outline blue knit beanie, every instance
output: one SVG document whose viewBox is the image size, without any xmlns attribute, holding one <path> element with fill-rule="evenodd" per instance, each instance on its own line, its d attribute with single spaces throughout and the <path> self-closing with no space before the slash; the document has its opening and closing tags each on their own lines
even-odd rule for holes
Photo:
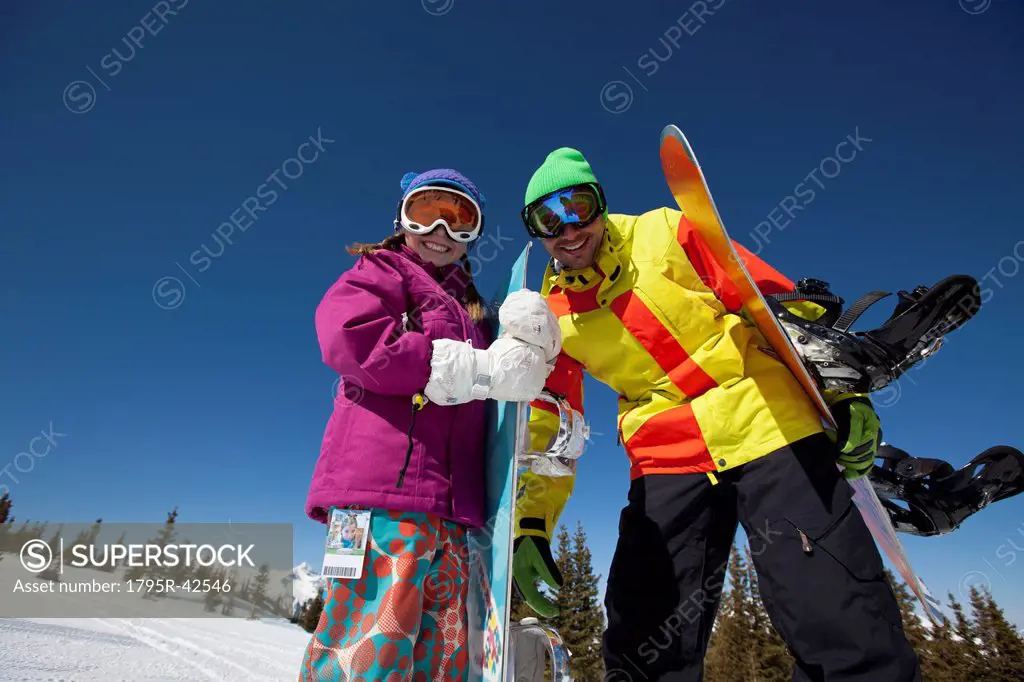
<svg viewBox="0 0 1024 682">
<path fill-rule="evenodd" d="M 456 170 L 447 168 L 439 168 L 420 173 L 410 172 L 405 174 L 400 182 L 403 190 L 402 200 L 414 189 L 426 185 L 450 186 L 463 191 L 470 195 L 479 205 L 482 213 L 484 211 L 486 198 L 468 178 Z"/>
</svg>

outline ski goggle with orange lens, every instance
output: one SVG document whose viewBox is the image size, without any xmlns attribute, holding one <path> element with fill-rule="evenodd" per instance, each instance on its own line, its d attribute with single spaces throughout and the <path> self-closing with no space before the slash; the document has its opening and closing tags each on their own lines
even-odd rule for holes
<svg viewBox="0 0 1024 682">
<path fill-rule="evenodd" d="M 567 225 L 571 224 L 580 229 L 584 228 L 607 210 L 602 188 L 593 182 L 583 184 L 561 189 L 539 198 L 527 205 L 522 211 L 521 216 L 528 232 L 532 237 L 549 238 L 559 237 Z"/>
<path fill-rule="evenodd" d="M 449 237 L 455 242 L 468 243 L 478 238 L 483 225 L 482 213 L 478 204 L 470 195 L 453 188 L 434 186 L 424 186 L 413 191 L 400 203 L 398 222 L 408 232 L 419 235 L 429 234 L 440 225 L 444 227 Z"/>
</svg>

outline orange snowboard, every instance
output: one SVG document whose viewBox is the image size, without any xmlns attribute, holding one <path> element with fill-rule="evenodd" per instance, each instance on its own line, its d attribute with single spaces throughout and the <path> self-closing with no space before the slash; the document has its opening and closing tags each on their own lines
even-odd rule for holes
<svg viewBox="0 0 1024 682">
<path fill-rule="evenodd" d="M 736 251 L 719 215 L 706 181 L 690 145 L 678 127 L 669 124 L 661 132 L 660 151 L 663 170 L 671 192 L 681 210 L 707 244 L 713 256 L 737 290 L 743 303 L 743 313 L 748 317 L 803 387 L 830 429 L 836 429 L 835 421 L 816 383 L 809 373 L 788 336 L 774 315 Z M 886 511 L 880 502 L 870 481 L 865 477 L 851 482 L 854 500 L 877 543 L 889 558 L 918 598 L 928 616 L 938 625 L 946 620 L 937 601 L 913 569 Z"/>
</svg>

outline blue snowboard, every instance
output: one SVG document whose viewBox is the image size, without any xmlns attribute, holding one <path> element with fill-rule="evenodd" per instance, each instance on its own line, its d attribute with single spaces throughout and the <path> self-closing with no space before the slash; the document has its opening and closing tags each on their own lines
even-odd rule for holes
<svg viewBox="0 0 1024 682">
<path fill-rule="evenodd" d="M 524 432 L 523 423 L 528 413 L 529 404 L 488 400 L 486 470 L 486 521 L 484 526 L 468 533 L 470 569 L 470 580 L 467 606 L 469 615 L 468 652 L 471 679 L 488 681 L 504 680 L 508 656 L 509 623 L 511 606 L 511 556 L 516 478 L 516 454 L 519 450 L 518 435 Z M 495 337 L 500 333 L 496 311 L 509 293 L 525 288 L 529 243 L 515 262 L 507 279 L 488 302 L 495 313 Z"/>
</svg>

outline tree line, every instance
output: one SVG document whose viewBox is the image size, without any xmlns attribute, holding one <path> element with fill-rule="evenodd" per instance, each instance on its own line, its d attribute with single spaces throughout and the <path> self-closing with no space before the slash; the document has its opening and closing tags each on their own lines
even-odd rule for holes
<svg viewBox="0 0 1024 682">
<path fill-rule="evenodd" d="M 137 565 L 129 567 L 124 560 L 111 560 L 94 570 L 110 573 L 123 569 L 122 580 L 127 582 L 172 580 L 178 587 L 187 581 L 198 581 L 198 585 L 214 584 L 222 587 L 210 589 L 204 595 L 203 603 L 205 612 L 215 612 L 219 609 L 221 616 L 236 616 L 236 608 L 243 608 L 247 618 L 252 619 L 262 616 L 284 616 L 291 611 L 291 601 L 284 592 L 271 599 L 269 592 L 271 576 L 269 564 L 263 562 L 255 576 L 240 580 L 236 569 L 229 571 L 223 566 L 187 566 L 182 562 L 170 567 Z M 19 527 L 14 527 L 13 503 L 8 492 L 0 496 L 0 562 L 6 553 L 17 555 L 20 547 L 30 540 L 42 540 L 48 524 L 24 520 Z M 180 542 L 175 525 L 178 515 L 176 506 L 167 516 L 163 527 L 144 544 L 162 547 Z M 71 544 L 92 547 L 97 543 L 102 527 L 102 519 L 97 519 L 90 528 L 79 533 Z M 61 577 L 57 565 L 52 564 L 35 575 L 38 579 L 61 583 Z M 45 542 L 50 546 L 52 555 L 56 555 L 63 527 L 57 527 Z M 140 591 L 140 598 L 151 600 L 166 599 L 169 592 L 148 589 Z M 125 532 L 113 544 L 124 545 Z"/>
<path fill-rule="evenodd" d="M 950 619 L 941 627 L 930 626 L 915 612 L 916 600 L 909 588 L 886 568 L 886 573 L 900 607 L 905 631 L 921 662 L 924 682 L 1018 682 L 1024 679 L 1024 639 L 995 601 L 990 592 L 972 587 L 965 606 L 950 593 L 946 594 Z M 705 659 L 705 682 L 789 682 L 794 659 L 769 618 L 759 594 L 758 583 L 748 547 L 740 551 L 738 543 L 733 548 L 727 568 L 728 580 L 723 592 Z M 572 537 L 563 526 L 557 533 L 556 561 L 565 581 L 556 598 L 561 614 L 551 619 L 539 618 L 514 592 L 512 621 L 534 618 L 557 629 L 571 653 L 571 673 L 575 682 L 602 682 L 605 673 L 600 654 L 601 639 L 606 623 L 598 591 L 598 582 L 582 524 L 578 522 Z"/>
</svg>

